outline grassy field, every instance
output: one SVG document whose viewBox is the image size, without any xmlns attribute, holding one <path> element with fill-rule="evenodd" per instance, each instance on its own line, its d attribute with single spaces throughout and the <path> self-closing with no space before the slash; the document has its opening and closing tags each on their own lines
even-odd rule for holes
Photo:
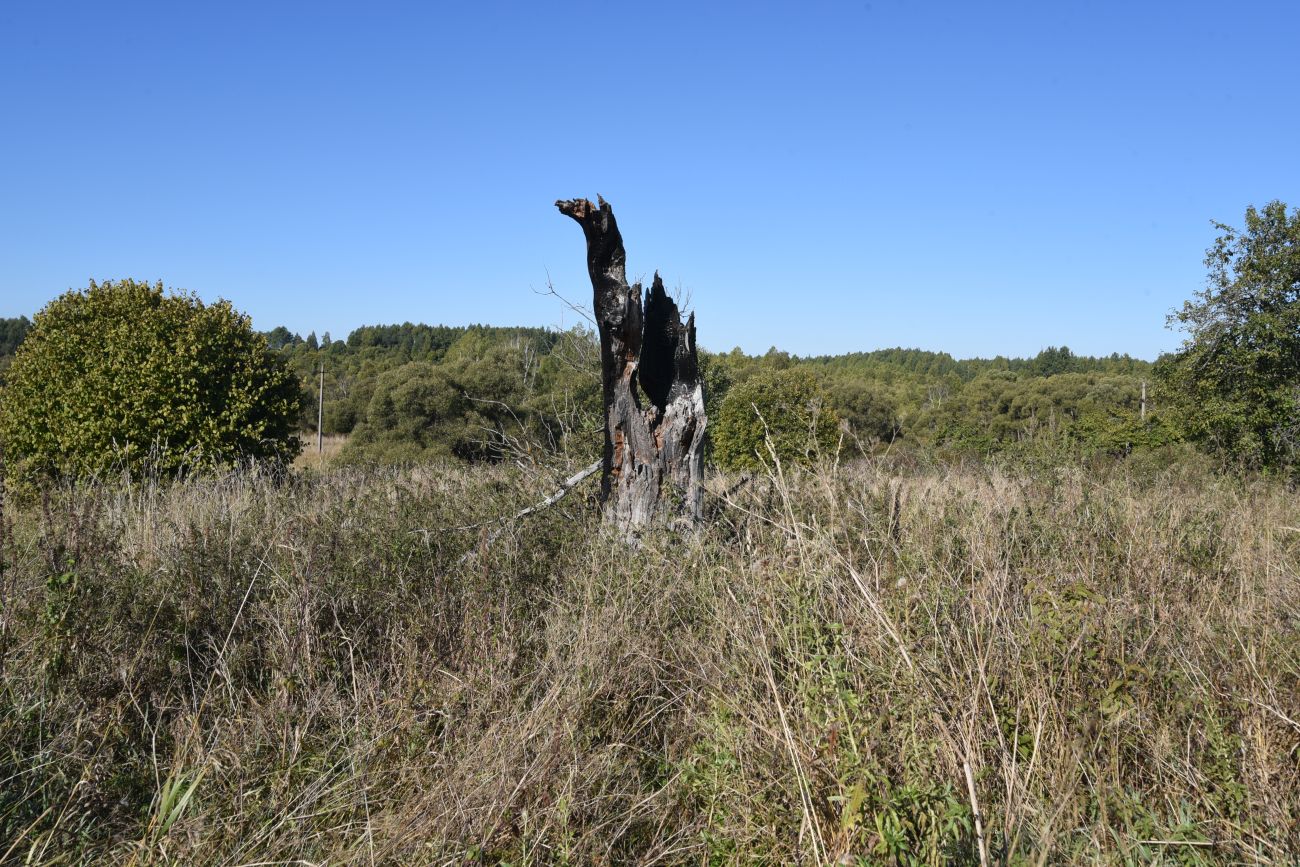
<svg viewBox="0 0 1300 867">
<path fill-rule="evenodd" d="M 633 552 L 602 528 L 586 488 L 500 534 L 490 521 L 549 494 L 554 482 L 498 468 L 326 469 L 279 482 L 247 473 L 161 486 L 82 487 L 7 505 L 0 595 L 0 862 L 31 864 L 828 864 L 1295 863 L 1300 837 L 1300 500 L 1281 484 L 1218 477 L 1201 468 L 955 465 L 898 458 L 760 478 L 712 505 L 707 528 L 694 537 L 650 536 Z"/>
</svg>

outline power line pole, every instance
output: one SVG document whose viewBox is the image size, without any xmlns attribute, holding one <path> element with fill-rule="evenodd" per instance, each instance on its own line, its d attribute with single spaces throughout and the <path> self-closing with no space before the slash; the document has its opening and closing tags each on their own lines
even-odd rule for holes
<svg viewBox="0 0 1300 867">
<path fill-rule="evenodd" d="M 1147 402 L 1147 384 L 1145 380 L 1142 380 L 1141 385 L 1140 416 L 1140 421 L 1145 421 Z"/>
<path fill-rule="evenodd" d="M 317 430 L 318 448 L 318 456 L 323 456 L 323 397 L 324 375 L 324 365 L 323 360 L 320 363 L 320 373 L 318 403 L 318 426 Z"/>
</svg>

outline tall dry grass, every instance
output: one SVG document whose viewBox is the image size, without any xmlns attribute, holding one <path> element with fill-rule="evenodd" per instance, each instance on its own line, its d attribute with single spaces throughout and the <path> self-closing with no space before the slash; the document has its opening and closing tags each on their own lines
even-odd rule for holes
<svg viewBox="0 0 1300 867">
<path fill-rule="evenodd" d="M 333 434 L 320 437 L 318 451 L 318 438 L 314 432 L 307 431 L 299 434 L 303 444 L 303 449 L 292 463 L 297 470 L 319 470 L 336 462 L 348 438 L 345 434 Z"/>
<path fill-rule="evenodd" d="M 547 484 L 495 469 L 330 470 L 283 483 L 246 473 L 164 486 L 106 486 L 59 491 L 8 512 L 0 616 L 0 862 L 42 864 L 858 863 L 862 864 L 1293 863 L 1300 846 L 1300 505 L 1278 484 L 1229 480 L 1198 469 L 1088 471 L 1070 466 L 1013 467 L 874 462 L 807 473 L 776 472 L 729 495 L 697 537 L 650 536 L 634 551 L 607 535 L 582 491 L 499 535 L 488 522 L 548 493 Z"/>
</svg>

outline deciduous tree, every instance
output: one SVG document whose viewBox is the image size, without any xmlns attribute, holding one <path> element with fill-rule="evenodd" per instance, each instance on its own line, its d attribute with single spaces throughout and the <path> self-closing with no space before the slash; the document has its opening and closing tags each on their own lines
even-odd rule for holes
<svg viewBox="0 0 1300 867">
<path fill-rule="evenodd" d="M 1208 277 L 1205 288 L 1169 318 L 1188 333 L 1180 350 L 1161 359 L 1156 368 L 1164 401 L 1175 409 L 1188 436 L 1220 454 L 1256 467 L 1300 467 L 1300 213 L 1275 200 L 1260 209 L 1248 208 L 1243 229 L 1216 223 L 1221 234 L 1205 254 Z"/>
</svg>

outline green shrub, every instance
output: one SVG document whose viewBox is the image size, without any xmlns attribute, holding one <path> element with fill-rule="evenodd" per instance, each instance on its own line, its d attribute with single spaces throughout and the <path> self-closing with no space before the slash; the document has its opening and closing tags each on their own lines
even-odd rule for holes
<svg viewBox="0 0 1300 867">
<path fill-rule="evenodd" d="M 840 420 L 815 376 L 804 368 L 763 371 L 731 389 L 724 400 L 712 429 L 715 458 L 723 468 L 735 470 L 761 467 L 772 459 L 768 445 L 782 463 L 809 463 L 820 454 L 834 452 L 840 437 Z"/>
<path fill-rule="evenodd" d="M 202 464 L 227 463 L 250 457 L 279 464 L 292 459 L 301 446 L 293 433 L 301 399 L 301 385 L 251 326 L 250 319 L 223 300 L 208 306 L 192 294 L 166 292 L 162 285 L 125 280 L 96 283 L 61 295 L 38 313 L 7 374 L 0 402 L 0 437 L 8 456 L 33 473 L 68 476 L 148 468 L 167 473 Z"/>
<path fill-rule="evenodd" d="M 878 383 L 866 380 L 841 377 L 834 381 L 828 391 L 833 407 L 842 416 L 853 436 L 855 445 L 860 449 L 869 450 L 872 444 L 877 442 L 890 443 L 901 434 L 901 426 L 896 409 L 889 397 Z"/>
<path fill-rule="evenodd" d="M 473 457 L 485 438 L 486 421 L 478 416 L 472 403 L 464 394 L 460 384 L 453 380 L 445 368 L 427 362 L 415 361 L 385 372 L 377 379 L 363 418 L 344 450 L 350 459 L 403 462 L 452 457 Z"/>
</svg>

